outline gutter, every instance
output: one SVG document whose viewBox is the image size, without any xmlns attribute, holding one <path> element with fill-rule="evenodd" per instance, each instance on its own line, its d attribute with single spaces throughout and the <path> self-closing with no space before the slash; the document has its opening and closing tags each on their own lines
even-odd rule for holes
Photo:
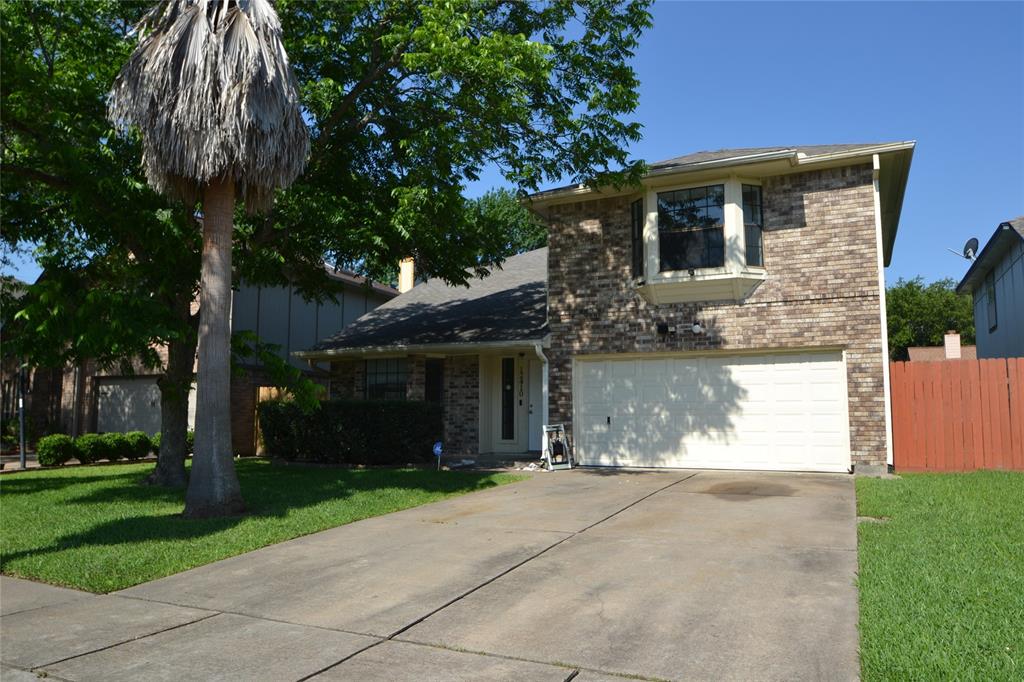
<svg viewBox="0 0 1024 682">
<path fill-rule="evenodd" d="M 357 357 L 388 354 L 393 355 L 412 353 L 431 353 L 462 354 L 485 350 L 496 350 L 510 348 L 524 348 L 534 350 L 538 347 L 550 345 L 550 335 L 542 339 L 476 342 L 419 344 L 404 344 L 380 346 L 340 348 L 292 352 L 292 356 L 303 360 L 324 361 L 347 357 Z"/>
<path fill-rule="evenodd" d="M 911 150 L 915 148 L 915 141 L 903 141 L 823 154 L 808 155 L 793 148 L 706 161 L 681 164 L 654 166 L 642 179 L 647 179 L 676 174 L 774 161 L 788 160 L 793 167 L 859 158 L 873 159 L 875 155 Z M 550 200 L 581 196 L 598 193 L 601 189 L 580 184 L 571 186 L 534 193 L 526 198 L 530 203 L 543 203 Z"/>
</svg>

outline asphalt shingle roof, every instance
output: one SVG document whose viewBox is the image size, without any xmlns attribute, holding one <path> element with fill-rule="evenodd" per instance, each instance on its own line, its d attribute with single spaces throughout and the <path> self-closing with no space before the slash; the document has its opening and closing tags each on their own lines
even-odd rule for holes
<svg viewBox="0 0 1024 682">
<path fill-rule="evenodd" d="M 791 150 L 811 156 L 850 151 L 862 148 L 868 149 L 885 143 L 859 143 L 851 144 L 813 145 L 723 149 L 711 151 L 701 151 L 661 161 L 650 163 L 652 169 L 687 165 L 736 158 L 746 156 Z"/>
<path fill-rule="evenodd" d="M 320 342 L 310 350 L 319 351 L 414 345 L 542 340 L 547 333 L 547 247 L 508 258 L 500 269 L 493 269 L 488 277 L 470 280 L 469 287 L 451 286 L 438 279 L 430 279 L 364 315 L 333 336 Z"/>
</svg>

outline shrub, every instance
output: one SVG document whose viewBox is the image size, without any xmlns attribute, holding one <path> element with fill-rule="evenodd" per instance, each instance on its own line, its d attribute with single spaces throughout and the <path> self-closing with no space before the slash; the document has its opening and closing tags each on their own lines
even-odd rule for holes
<svg viewBox="0 0 1024 682">
<path fill-rule="evenodd" d="M 110 432 L 102 434 L 102 439 L 104 446 L 102 457 L 112 462 L 126 458 L 130 449 L 130 445 L 125 434 L 116 432 Z"/>
<path fill-rule="evenodd" d="M 291 461 L 383 465 L 429 461 L 432 457 L 432 446 L 443 434 L 441 407 L 433 403 L 405 401 L 334 400 L 321 402 L 319 407 L 307 414 L 292 402 L 266 401 L 259 405 L 260 426 L 266 450 L 269 455 Z"/>
<path fill-rule="evenodd" d="M 192 454 L 194 450 L 194 431 L 188 430 L 186 436 L 186 454 Z M 152 447 L 154 453 L 158 454 L 161 441 L 161 432 L 157 432 L 151 439 Z"/>
<path fill-rule="evenodd" d="M 75 439 L 76 455 L 77 459 L 83 464 L 91 464 L 105 457 L 106 446 L 101 435 L 93 433 L 80 435 Z"/>
<path fill-rule="evenodd" d="M 36 445 L 36 455 L 40 466 L 59 466 L 76 457 L 77 453 L 74 440 L 69 436 L 61 434 L 55 434 L 40 438 Z"/>
<path fill-rule="evenodd" d="M 124 438 L 126 442 L 125 456 L 132 461 L 138 460 L 147 457 L 152 449 L 152 443 L 149 437 L 146 433 L 139 431 L 135 431 L 124 434 Z"/>
</svg>

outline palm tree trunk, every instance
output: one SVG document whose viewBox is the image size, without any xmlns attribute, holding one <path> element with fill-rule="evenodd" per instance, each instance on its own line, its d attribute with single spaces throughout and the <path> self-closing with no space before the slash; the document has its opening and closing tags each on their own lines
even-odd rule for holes
<svg viewBox="0 0 1024 682">
<path fill-rule="evenodd" d="M 229 178 L 211 181 L 205 191 L 204 199 L 203 242 L 200 299 L 200 323 L 198 337 L 198 366 L 195 452 L 183 516 L 192 518 L 234 515 L 245 511 L 233 460 L 231 442 L 230 384 L 230 326 L 234 182 Z"/>
<path fill-rule="evenodd" d="M 190 334 L 185 338 L 168 342 L 168 358 L 165 372 L 158 382 L 161 396 L 161 439 L 156 466 L 151 474 L 143 480 L 143 484 L 179 488 L 184 488 L 189 481 L 184 467 L 187 454 L 188 399 L 191 388 L 196 345 L 194 336 Z M 189 301 L 185 300 L 185 311 L 187 320 Z"/>
</svg>

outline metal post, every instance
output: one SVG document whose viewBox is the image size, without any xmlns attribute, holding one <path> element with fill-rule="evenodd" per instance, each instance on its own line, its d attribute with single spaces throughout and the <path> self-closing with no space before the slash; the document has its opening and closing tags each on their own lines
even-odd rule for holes
<svg viewBox="0 0 1024 682">
<path fill-rule="evenodd" d="M 18 399 L 19 421 L 19 438 L 20 460 L 20 468 L 23 470 L 27 468 L 26 459 L 25 436 L 24 405 L 24 376 L 25 366 L 23 364 L 19 366 L 18 381 Z"/>
</svg>

